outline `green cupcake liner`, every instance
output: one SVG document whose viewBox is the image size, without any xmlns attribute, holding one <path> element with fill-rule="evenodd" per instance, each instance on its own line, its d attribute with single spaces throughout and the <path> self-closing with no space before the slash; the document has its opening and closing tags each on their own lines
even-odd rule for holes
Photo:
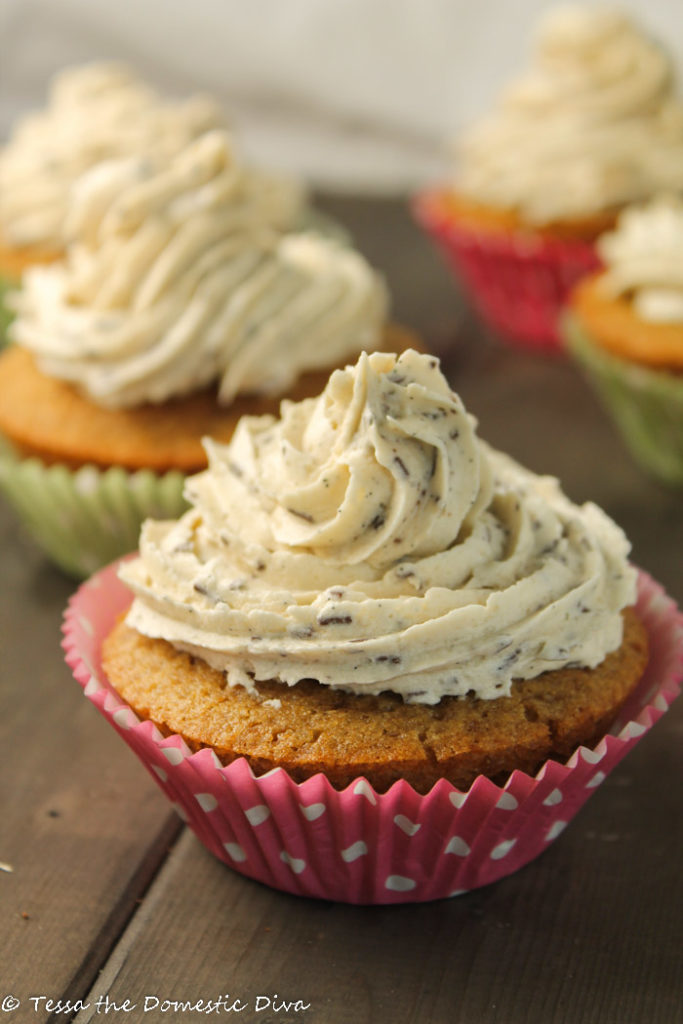
<svg viewBox="0 0 683 1024">
<path fill-rule="evenodd" d="M 7 342 L 7 329 L 13 318 L 13 314 L 8 307 L 5 300 L 8 292 L 16 288 L 17 282 L 12 278 L 0 274 L 0 348 Z"/>
<path fill-rule="evenodd" d="M 6 441 L 0 439 L 0 487 L 28 531 L 52 561 L 70 576 L 81 579 L 124 554 L 137 549 L 141 524 L 147 518 L 176 518 L 188 508 L 182 492 L 186 476 L 177 470 L 158 475 L 150 470 L 129 471 L 117 466 L 102 470 L 90 465 L 73 470 L 63 465 L 46 465 L 36 458 L 20 458 Z"/>
<path fill-rule="evenodd" d="M 683 376 L 648 368 L 625 361 L 605 351 L 594 343 L 572 315 L 566 313 L 562 321 L 562 329 L 568 349 L 575 357 L 607 410 L 612 416 L 627 446 L 640 466 L 665 484 L 683 487 Z"/>
</svg>

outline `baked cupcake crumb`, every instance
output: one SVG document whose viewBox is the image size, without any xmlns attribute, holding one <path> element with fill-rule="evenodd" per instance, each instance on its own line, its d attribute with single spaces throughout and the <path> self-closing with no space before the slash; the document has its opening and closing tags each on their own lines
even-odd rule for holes
<svg viewBox="0 0 683 1024">
<path fill-rule="evenodd" d="M 597 669 L 565 668 L 513 683 L 511 695 L 495 700 L 445 697 L 436 705 L 408 704 L 395 694 L 357 696 L 307 680 L 290 687 L 275 681 L 258 683 L 258 693 L 226 685 L 225 675 L 163 640 L 147 638 L 120 621 L 103 645 L 103 666 L 113 687 L 141 718 L 152 720 L 165 735 L 181 734 L 192 751 L 210 746 L 225 765 L 244 756 L 257 776 L 280 766 L 298 783 L 320 772 L 339 790 L 364 775 L 379 793 L 405 778 L 419 793 L 426 793 L 442 777 L 461 789 L 467 789 L 479 774 L 501 784 L 514 768 L 533 774 L 547 758 L 566 759 L 580 743 L 591 748 L 607 730 L 641 677 L 647 662 L 647 633 L 632 609 L 625 611 L 622 647 L 608 655 Z"/>
</svg>

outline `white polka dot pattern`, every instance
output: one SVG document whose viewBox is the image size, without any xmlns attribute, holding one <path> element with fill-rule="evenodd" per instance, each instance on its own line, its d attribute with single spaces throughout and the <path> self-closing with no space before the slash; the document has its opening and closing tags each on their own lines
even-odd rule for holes
<svg viewBox="0 0 683 1024">
<path fill-rule="evenodd" d="M 114 712 L 113 717 L 114 722 L 119 726 L 119 728 L 127 730 L 131 728 L 135 721 L 135 717 L 132 711 L 127 707 L 123 707 Z"/>
<path fill-rule="evenodd" d="M 255 827 L 261 824 L 270 817 L 270 810 L 266 805 L 260 804 L 249 808 L 244 812 L 247 819 L 251 825 Z"/>
<path fill-rule="evenodd" d="M 357 782 L 353 790 L 354 794 L 364 796 L 372 805 L 376 805 L 377 802 L 376 797 L 372 789 L 366 780 L 362 779 Z"/>
<path fill-rule="evenodd" d="M 195 798 L 202 810 L 208 813 L 215 810 L 218 805 L 218 801 L 214 795 L 210 793 L 200 793 L 195 794 Z"/>
<path fill-rule="evenodd" d="M 457 791 L 453 791 L 449 794 L 449 798 L 452 804 L 457 808 L 462 807 L 467 799 L 468 794 Z"/>
<path fill-rule="evenodd" d="M 673 701 L 680 676 L 680 643 L 660 627 L 651 629 L 652 661 L 658 665 L 659 688 L 651 678 L 643 681 L 650 700 L 629 723 L 624 720 L 593 749 L 579 748 L 566 763 L 547 762 L 534 778 L 516 771 L 503 790 L 484 778 L 477 778 L 467 793 L 458 792 L 443 781 L 422 797 L 403 781 L 378 794 L 363 777 L 341 791 L 334 790 L 322 775 L 297 785 L 280 767 L 257 778 L 242 758 L 224 767 L 211 749 L 192 753 L 179 737 L 164 737 L 151 722 L 141 722 L 111 689 L 101 671 L 98 643 L 125 606 L 125 591 L 112 606 L 109 618 L 99 609 L 93 614 L 75 599 L 67 615 L 66 638 L 67 659 L 89 699 L 115 727 L 153 773 L 179 815 L 214 853 L 247 876 L 300 895 L 362 903 L 397 903 L 459 895 L 503 877 L 527 863 L 561 835 L 571 818 L 626 752 Z M 106 585 L 98 584 L 100 598 L 117 586 L 112 570 L 105 570 Z"/>
<path fill-rule="evenodd" d="M 414 823 L 404 815 L 399 814 L 394 817 L 394 824 L 404 832 L 407 836 L 414 836 L 422 826 L 418 823 Z"/>
<path fill-rule="evenodd" d="M 389 875 L 386 880 L 385 885 L 387 889 L 398 892 L 407 892 L 413 890 L 416 886 L 416 881 L 411 878 L 399 875 Z"/>
<path fill-rule="evenodd" d="M 185 759 L 182 751 L 175 747 L 162 747 L 161 751 L 171 765 L 178 765 Z"/>
<path fill-rule="evenodd" d="M 544 800 L 543 803 L 544 806 L 553 806 L 559 804 L 563 799 L 563 794 L 559 789 L 555 788 L 551 792 Z"/>
<path fill-rule="evenodd" d="M 345 849 L 341 850 L 341 858 L 347 863 L 351 863 L 368 853 L 368 849 L 367 844 L 363 841 L 358 841 Z"/>
<path fill-rule="evenodd" d="M 98 681 L 95 677 L 91 675 L 91 677 L 86 686 L 84 690 L 84 694 L 88 697 L 90 697 L 101 690 L 101 687 Z"/>
<path fill-rule="evenodd" d="M 492 850 L 490 854 L 491 859 L 495 860 L 499 860 L 507 856 L 516 843 L 517 839 L 509 839 L 497 844 Z"/>
<path fill-rule="evenodd" d="M 445 848 L 444 853 L 449 854 L 453 854 L 459 857 L 465 857 L 469 855 L 471 851 L 469 846 L 462 837 L 456 835 L 449 840 Z"/>
<path fill-rule="evenodd" d="M 301 812 L 308 821 L 315 821 L 324 814 L 326 809 L 324 803 L 316 803 L 306 806 L 304 805 L 300 805 Z"/>
<path fill-rule="evenodd" d="M 555 821 L 546 834 L 546 841 L 550 842 L 557 838 L 565 828 L 568 822 L 557 819 L 559 820 Z"/>
<path fill-rule="evenodd" d="M 237 843 L 226 842 L 222 845 L 231 859 L 236 862 L 243 862 L 248 858 L 243 848 Z"/>
<path fill-rule="evenodd" d="M 284 849 L 280 854 L 280 858 L 284 863 L 288 865 L 295 874 L 300 874 L 306 869 L 306 862 L 302 859 L 293 857 Z"/>
</svg>

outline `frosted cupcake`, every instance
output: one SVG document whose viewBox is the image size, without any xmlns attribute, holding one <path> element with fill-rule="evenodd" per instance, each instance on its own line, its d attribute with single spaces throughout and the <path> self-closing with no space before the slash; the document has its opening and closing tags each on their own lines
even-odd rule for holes
<svg viewBox="0 0 683 1024">
<path fill-rule="evenodd" d="M 306 895 L 366 902 L 433 898 L 494 880 L 541 852 L 643 728 L 624 726 L 652 697 L 653 678 L 645 679 L 649 632 L 659 688 L 672 685 L 674 614 L 667 612 L 666 640 L 654 629 L 646 582 L 638 584 L 622 531 L 594 505 L 574 506 L 550 477 L 537 477 L 478 439 L 475 424 L 442 377 L 436 360 L 409 350 L 400 357 L 377 352 L 332 375 L 320 397 L 282 405 L 281 417 L 245 417 L 227 447 L 209 441 L 209 469 L 186 482 L 191 508 L 178 522 L 147 522 L 142 531 L 139 557 L 122 565 L 118 581 L 112 567 L 83 587 L 68 613 L 67 657 L 95 700 L 150 768 L 210 849 L 248 875 Z"/>
<path fill-rule="evenodd" d="M 62 256 L 67 240 L 66 223 L 70 190 L 80 176 L 103 159 L 146 154 L 165 159 L 206 130 L 220 126 L 223 119 L 215 103 L 201 94 L 184 101 L 166 101 L 125 66 L 114 63 L 94 63 L 64 71 L 53 80 L 45 110 L 23 117 L 0 153 L 0 293 L 16 283 L 27 266 L 48 263 Z"/>
<path fill-rule="evenodd" d="M 650 197 L 663 189 L 683 189 L 683 106 L 675 93 L 673 67 L 665 51 L 624 14 L 612 9 L 578 6 L 553 9 L 540 28 L 531 69 L 504 91 L 494 112 L 460 140 L 454 185 L 419 198 L 418 214 L 446 248 L 485 319 L 504 335 L 542 350 L 557 348 L 557 314 L 572 284 L 600 264 L 593 241 L 614 223 L 624 205 Z"/>
<path fill-rule="evenodd" d="M 70 247 L 65 262 L 28 270 L 15 300 L 17 318 L 9 330 L 15 343 L 0 358 L 0 429 L 10 445 L 0 464 L 1 482 L 58 563 L 79 575 L 135 546 L 140 522 L 146 515 L 176 515 L 181 510 L 182 476 L 206 465 L 201 440 L 206 434 L 228 441 L 240 413 L 273 411 L 283 394 L 303 395 L 320 389 L 318 376 L 363 349 L 383 345 L 387 296 L 383 284 L 362 257 L 347 246 L 319 235 L 281 233 L 273 226 L 288 221 L 298 200 L 291 192 L 259 182 L 236 162 L 229 137 L 217 130 L 192 141 L 169 162 L 136 157 L 98 164 L 76 187 L 67 229 L 80 241 Z"/>
<path fill-rule="evenodd" d="M 620 216 L 616 229 L 602 236 L 597 245 L 605 270 L 586 279 L 572 292 L 564 325 L 567 342 L 606 405 L 635 458 L 644 468 L 668 484 L 683 485 L 683 200 L 669 196 L 627 210 Z"/>
</svg>

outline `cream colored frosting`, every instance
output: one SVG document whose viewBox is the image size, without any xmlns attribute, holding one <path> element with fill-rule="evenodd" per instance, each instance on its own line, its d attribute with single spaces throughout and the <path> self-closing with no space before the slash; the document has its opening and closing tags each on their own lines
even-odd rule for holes
<svg viewBox="0 0 683 1024">
<path fill-rule="evenodd" d="M 613 296 L 626 295 L 631 298 L 634 308 L 642 319 L 653 322 L 683 323 L 683 199 L 671 196 L 662 196 L 643 206 L 629 208 L 621 214 L 615 230 L 602 236 L 598 243 L 598 250 L 606 268 L 600 282 Z"/>
<path fill-rule="evenodd" d="M 683 189 L 683 104 L 675 98 L 672 66 L 667 54 L 624 14 L 615 10 L 571 5 L 553 10 L 541 27 L 532 68 L 504 92 L 495 112 L 462 139 L 457 189 L 488 205 L 518 210 L 529 223 L 544 223 L 588 215 L 648 197 L 661 189 Z"/>
<path fill-rule="evenodd" d="M 377 343 L 386 311 L 385 288 L 363 258 L 344 244 L 313 234 L 281 234 L 275 229 L 291 222 L 301 205 L 299 189 L 246 173 L 234 159 L 228 135 L 216 130 L 192 141 L 168 163 L 136 158 L 101 163 L 78 182 L 67 227 L 81 242 L 71 248 L 64 264 L 33 268 L 24 275 L 23 288 L 15 301 L 17 316 L 10 331 L 13 339 L 33 352 L 43 373 L 71 381 L 100 404 L 112 407 L 132 406 L 193 392 L 218 379 L 221 400 L 227 403 L 239 392 L 282 393 L 305 371 L 332 366 Z"/>
<path fill-rule="evenodd" d="M 594 667 L 622 641 L 621 609 L 635 599 L 635 571 L 627 564 L 628 542 L 619 528 L 593 503 L 577 507 L 566 498 L 553 478 L 536 476 L 478 439 L 475 422 L 446 382 L 435 359 L 409 350 L 400 356 L 362 353 L 356 365 L 334 372 L 321 396 L 298 403 L 282 402 L 281 417 L 243 417 L 229 446 L 206 440 L 209 470 L 189 479 L 186 492 L 192 507 L 177 523 L 147 521 L 142 530 L 139 558 L 122 566 L 121 575 L 136 594 L 127 622 L 146 635 L 164 638 L 226 672 L 228 683 L 255 687 L 259 680 L 276 679 L 291 685 L 305 677 L 358 695 L 394 691 L 408 701 L 436 704 L 443 696 L 473 693 L 486 700 L 508 694 L 512 681 L 571 664 Z"/>
<path fill-rule="evenodd" d="M 193 138 L 222 124 L 223 118 L 216 103 L 205 95 L 196 95 L 184 101 L 167 102 L 123 65 L 109 62 L 91 64 L 63 71 L 53 82 L 46 108 L 23 119 L 0 154 L 0 234 L 14 247 L 32 246 L 59 251 L 65 243 L 64 226 L 72 186 L 84 172 L 104 159 L 146 154 L 163 159 L 169 157 Z"/>
</svg>

